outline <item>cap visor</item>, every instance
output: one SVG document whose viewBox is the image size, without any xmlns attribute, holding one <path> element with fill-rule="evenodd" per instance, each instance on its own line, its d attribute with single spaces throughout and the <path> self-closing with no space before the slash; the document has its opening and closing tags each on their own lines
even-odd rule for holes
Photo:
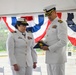
<svg viewBox="0 0 76 75">
<path fill-rule="evenodd" d="M 26 23 L 21 23 L 21 25 L 28 26 L 30 24 Z"/>
</svg>

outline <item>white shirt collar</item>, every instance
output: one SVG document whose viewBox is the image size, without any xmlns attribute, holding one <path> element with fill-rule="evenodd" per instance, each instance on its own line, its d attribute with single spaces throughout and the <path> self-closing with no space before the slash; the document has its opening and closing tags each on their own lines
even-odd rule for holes
<svg viewBox="0 0 76 75">
<path fill-rule="evenodd" d="M 60 18 L 56 17 L 52 22 L 54 22 L 58 20 Z"/>
<path fill-rule="evenodd" d="M 22 34 L 17 28 L 16 31 L 20 34 Z M 22 33 L 25 34 L 26 34 L 26 32 Z"/>
</svg>

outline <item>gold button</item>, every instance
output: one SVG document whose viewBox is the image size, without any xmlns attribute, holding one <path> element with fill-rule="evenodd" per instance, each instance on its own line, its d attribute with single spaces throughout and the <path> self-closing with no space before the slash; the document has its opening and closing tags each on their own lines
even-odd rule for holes
<svg viewBox="0 0 76 75">
<path fill-rule="evenodd" d="M 27 45 L 27 42 L 26 43 Z"/>
</svg>

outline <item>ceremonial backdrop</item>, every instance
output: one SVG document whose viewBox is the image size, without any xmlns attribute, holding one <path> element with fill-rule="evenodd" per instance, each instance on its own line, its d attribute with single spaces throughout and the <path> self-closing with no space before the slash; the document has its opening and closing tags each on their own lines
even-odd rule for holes
<svg viewBox="0 0 76 75">
<path fill-rule="evenodd" d="M 0 17 L 0 20 L 3 20 L 4 21 L 6 25 L 9 30 L 10 32 L 11 30 L 11 32 L 15 30 L 14 26 L 18 18 L 21 17 L 25 18 L 29 24 L 29 27 L 28 25 L 27 30 L 29 30 L 33 33 L 35 41 L 36 42 L 37 42 L 42 39 L 45 35 L 46 33 L 46 29 L 47 31 L 48 27 L 51 23 L 48 19 L 48 18 L 43 15 L 45 14 L 38 14 L 40 15 L 36 14 L 34 15 L 27 15 L 17 16 L 11 17 L 13 16 L 8 16 Z M 59 18 L 60 18 L 67 24 L 68 34 L 67 33 L 68 38 L 73 45 L 76 46 L 76 13 L 57 13 Z"/>
</svg>

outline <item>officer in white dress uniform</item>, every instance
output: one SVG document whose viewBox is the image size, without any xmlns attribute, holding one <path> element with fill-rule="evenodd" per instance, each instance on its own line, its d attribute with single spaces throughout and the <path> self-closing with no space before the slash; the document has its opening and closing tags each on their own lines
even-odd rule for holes
<svg viewBox="0 0 76 75">
<path fill-rule="evenodd" d="M 9 33 L 8 38 L 6 44 L 6 45 L 8 52 L 9 57 L 11 66 L 12 67 L 13 75 L 32 75 L 32 69 L 35 68 L 36 68 L 37 59 L 37 55 L 35 49 L 33 49 L 34 44 L 34 40 L 32 35 L 31 35 L 27 32 L 26 31 L 26 27 L 28 24 L 24 18 L 19 18 L 15 26 L 16 30 L 16 31 Z"/>
<path fill-rule="evenodd" d="M 51 22 L 51 25 L 49 26 L 45 36 L 45 40 L 43 40 L 44 43 L 48 45 L 49 46 L 41 46 L 41 47 L 45 52 L 46 50 L 46 57 L 47 69 L 48 75 L 65 75 L 65 63 L 67 60 L 66 56 L 66 52 L 67 38 L 67 28 L 65 23 L 57 17 L 56 9 L 55 5 L 52 5 L 47 7 L 44 9 L 45 13 L 45 17 L 46 15 Z"/>
</svg>

